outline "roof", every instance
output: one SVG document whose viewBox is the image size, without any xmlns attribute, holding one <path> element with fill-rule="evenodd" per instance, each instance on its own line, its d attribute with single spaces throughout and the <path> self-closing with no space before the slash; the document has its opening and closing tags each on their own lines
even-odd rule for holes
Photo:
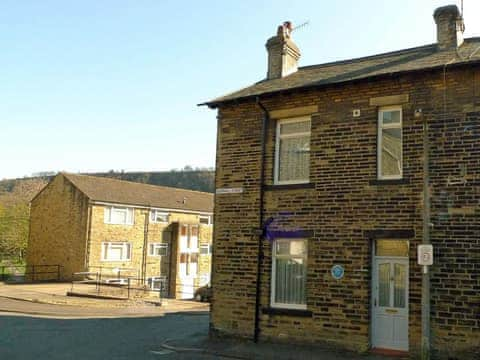
<svg viewBox="0 0 480 360">
<path fill-rule="evenodd" d="M 298 89 L 344 83 L 364 79 L 385 75 L 391 75 L 408 72 L 432 69 L 463 64 L 471 64 L 480 62 L 480 37 L 465 39 L 464 43 L 457 49 L 447 50 L 438 50 L 437 44 L 432 44 L 403 50 L 365 57 L 310 66 L 300 67 L 297 72 L 282 78 L 268 80 L 268 78 L 245 88 L 201 104 L 216 107 L 221 104 L 229 101 L 255 97 L 262 95 Z"/>
<path fill-rule="evenodd" d="M 91 200 L 95 201 L 128 205 L 155 207 L 183 211 L 213 212 L 213 194 L 209 193 L 182 189 L 162 186 L 158 186 L 120 180 L 109 178 L 84 175 L 75 175 L 66 173 L 62 173 L 62 175 Z"/>
</svg>

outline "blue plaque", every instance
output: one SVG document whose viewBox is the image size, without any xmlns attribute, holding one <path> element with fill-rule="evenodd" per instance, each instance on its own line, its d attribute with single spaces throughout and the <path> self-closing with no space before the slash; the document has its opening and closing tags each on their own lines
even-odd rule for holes
<svg viewBox="0 0 480 360">
<path fill-rule="evenodd" d="M 331 269 L 331 273 L 333 278 L 337 280 L 339 280 L 343 278 L 344 274 L 344 268 L 340 265 L 334 265 Z"/>
</svg>

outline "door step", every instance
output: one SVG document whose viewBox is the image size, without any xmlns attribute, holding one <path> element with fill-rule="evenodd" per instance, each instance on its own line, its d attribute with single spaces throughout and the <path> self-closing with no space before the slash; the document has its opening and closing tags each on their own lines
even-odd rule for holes
<svg viewBox="0 0 480 360">
<path fill-rule="evenodd" d="M 374 354 L 380 355 L 387 356 L 402 358 L 409 358 L 409 353 L 406 351 L 388 349 L 380 348 L 372 348 L 370 352 Z"/>
</svg>

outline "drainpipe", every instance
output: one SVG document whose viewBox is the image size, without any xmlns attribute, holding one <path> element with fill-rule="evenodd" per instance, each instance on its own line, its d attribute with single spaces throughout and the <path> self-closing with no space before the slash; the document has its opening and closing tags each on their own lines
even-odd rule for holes
<svg viewBox="0 0 480 360">
<path fill-rule="evenodd" d="M 89 272 L 90 263 L 89 265 L 90 255 L 91 238 L 92 228 L 92 205 L 89 199 L 88 201 L 87 218 L 87 231 L 85 247 L 84 272 L 85 271 Z"/>
<path fill-rule="evenodd" d="M 142 283 L 144 284 L 146 279 L 146 263 L 147 259 L 148 243 L 148 238 L 150 213 L 151 209 L 146 209 L 144 217 L 145 217 L 144 226 L 144 233 L 142 257 L 141 279 Z"/>
<path fill-rule="evenodd" d="M 259 200 L 259 216 L 258 239 L 257 265 L 256 288 L 254 333 L 253 341 L 257 344 L 260 331 L 259 324 L 261 289 L 261 275 L 262 265 L 264 257 L 263 248 L 264 231 L 263 227 L 264 197 L 265 164 L 266 144 L 267 125 L 269 120 L 269 113 L 257 96 L 256 101 L 257 104 L 263 112 L 263 116 L 261 138 L 261 162 L 260 167 Z"/>
<path fill-rule="evenodd" d="M 430 203 L 430 190 L 431 192 L 429 177 L 429 147 L 428 126 L 426 117 L 423 116 L 423 182 L 423 229 L 422 244 L 430 244 L 430 228 L 431 224 Z M 428 270 L 428 266 L 424 266 L 422 271 L 421 314 L 422 333 L 421 342 L 421 360 L 430 360 L 430 345 L 431 341 L 430 336 L 430 274 Z"/>
</svg>

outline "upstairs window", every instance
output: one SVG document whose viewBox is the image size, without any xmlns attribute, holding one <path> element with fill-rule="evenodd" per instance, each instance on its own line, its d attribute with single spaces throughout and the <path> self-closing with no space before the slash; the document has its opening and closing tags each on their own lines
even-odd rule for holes
<svg viewBox="0 0 480 360">
<path fill-rule="evenodd" d="M 193 225 L 181 224 L 180 227 L 179 250 L 181 252 L 198 252 L 199 236 L 199 225 Z"/>
<path fill-rule="evenodd" d="M 377 168 L 378 169 L 377 178 L 380 179 L 401 179 L 403 174 L 402 145 L 402 109 L 398 106 L 393 107 L 387 107 L 379 109 L 378 130 Z"/>
<path fill-rule="evenodd" d="M 274 184 L 280 184 L 309 183 L 310 170 L 310 149 L 311 121 L 309 117 L 294 118 L 281 120 L 277 121 L 276 139 Z"/>
<path fill-rule="evenodd" d="M 126 207 L 117 207 L 111 206 L 113 207 L 106 207 L 104 211 L 104 222 L 108 224 L 114 224 L 133 225 L 134 221 L 134 209 Z"/>
<path fill-rule="evenodd" d="M 169 221 L 169 215 L 168 213 L 157 210 L 152 210 L 150 214 L 150 216 L 151 222 L 156 223 L 168 223 Z"/>
<path fill-rule="evenodd" d="M 202 224 L 206 225 L 210 225 L 212 224 L 211 217 L 212 216 L 205 216 L 201 215 L 200 217 L 199 215 L 199 223 Z"/>
</svg>

